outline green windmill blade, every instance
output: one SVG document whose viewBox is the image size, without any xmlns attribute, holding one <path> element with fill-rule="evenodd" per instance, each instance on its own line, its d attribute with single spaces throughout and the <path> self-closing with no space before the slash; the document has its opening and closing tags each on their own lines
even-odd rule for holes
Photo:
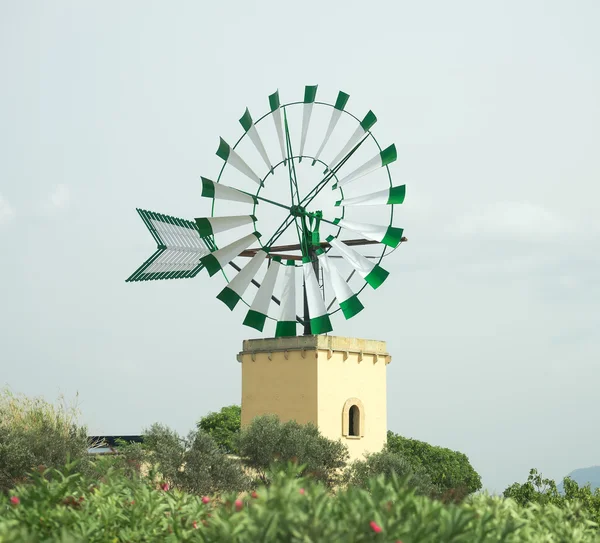
<svg viewBox="0 0 600 543">
<path fill-rule="evenodd" d="M 335 168 L 350 151 L 354 147 L 362 140 L 365 138 L 372 127 L 377 122 L 377 118 L 373 112 L 369 111 L 365 116 L 350 138 L 336 156 L 330 163 L 331 169 Z"/>
<path fill-rule="evenodd" d="M 210 276 L 211 276 L 224 269 L 228 263 L 260 238 L 261 234 L 255 231 L 254 233 L 243 237 L 222 248 L 215 251 L 201 258 L 201 262 L 207 270 Z"/>
<path fill-rule="evenodd" d="M 262 180 L 246 163 L 234 149 L 230 147 L 228 143 L 222 138 L 220 138 L 220 143 L 218 148 L 216 154 L 225 161 L 225 163 L 230 165 L 239 171 L 247 177 L 259 185 L 262 185 Z"/>
<path fill-rule="evenodd" d="M 307 302 L 310 319 L 310 326 L 313 334 L 318 334 L 327 333 L 333 330 L 329 316 L 324 302 L 322 297 L 320 287 L 310 258 L 303 258 L 303 271 Z"/>
<path fill-rule="evenodd" d="M 406 185 L 401 185 L 380 191 L 350 198 L 345 198 L 336 202 L 336 206 L 348 207 L 355 206 L 390 205 L 401 204 L 404 202 L 406 191 Z"/>
<path fill-rule="evenodd" d="M 363 305 L 347 282 L 343 277 L 333 262 L 329 259 L 324 251 L 320 249 L 317 252 L 319 263 L 330 283 L 333 289 L 337 301 L 346 319 L 350 319 L 364 309 Z"/>
<path fill-rule="evenodd" d="M 247 107 L 244 114 L 240 119 L 240 123 L 248 135 L 254 146 L 256 148 L 268 169 L 271 173 L 273 171 L 273 167 L 267 152 Z"/>
<path fill-rule="evenodd" d="M 395 145 L 392 145 L 387 148 L 355 170 L 350 174 L 343 178 L 337 183 L 332 186 L 333 189 L 344 186 L 372 172 L 393 162 L 397 159 L 397 154 Z"/>
<path fill-rule="evenodd" d="M 232 311 L 242 298 L 246 290 L 258 272 L 268 254 L 263 250 L 259 250 L 251 259 L 217 296 L 217 298 L 227 305 Z"/>
<path fill-rule="evenodd" d="M 314 103 L 316 98 L 317 86 L 306 86 L 305 89 L 302 126 L 301 139 L 299 154 L 300 156 L 299 161 L 301 161 L 304 154 L 304 150 Z"/>
<path fill-rule="evenodd" d="M 269 307 L 273 294 L 278 274 L 280 267 L 281 257 L 274 257 L 268 270 L 250 308 L 247 313 L 245 318 L 243 324 L 257 330 L 262 331 L 264 327 L 268 314 Z"/>
<path fill-rule="evenodd" d="M 403 235 L 403 229 L 391 226 L 384 226 L 353 222 L 342 219 L 335 219 L 333 222 L 343 228 L 354 231 L 369 240 L 375 241 L 391 247 L 397 247 L 401 240 Z"/>
<path fill-rule="evenodd" d="M 312 164 L 313 166 L 318 160 L 325 147 L 329 141 L 331 136 L 341 117 L 349 97 L 349 95 L 341 91 L 339 91 L 337 99 L 331 114 L 330 121 L 322 143 L 314 157 Z"/>
<path fill-rule="evenodd" d="M 278 89 L 276 92 L 269 96 L 269 102 L 273 120 L 275 125 L 276 130 L 283 162 L 285 164 L 287 155 L 284 137 L 282 116 L 281 113 L 281 108 Z"/>
<path fill-rule="evenodd" d="M 376 263 L 369 260 L 359 253 L 336 239 L 332 236 L 328 236 L 327 240 L 340 254 L 350 265 L 372 288 L 376 289 L 389 277 L 389 272 Z"/>
<path fill-rule="evenodd" d="M 218 200 L 222 200 L 242 202 L 252 204 L 257 204 L 258 202 L 257 198 L 253 195 L 229 186 L 220 183 L 216 183 L 208 178 L 201 177 L 202 187 L 201 196 Z"/>
<path fill-rule="evenodd" d="M 218 217 L 196 218 L 195 220 L 200 237 L 206 237 L 213 236 L 218 233 L 230 230 L 242 226 L 254 223 L 258 219 L 253 215 L 245 215 L 241 216 L 232 216 Z"/>
<path fill-rule="evenodd" d="M 277 321 L 275 336 L 279 337 L 296 336 L 297 331 L 296 314 L 296 291 L 295 287 L 296 273 L 295 262 L 292 260 L 287 260 L 285 270 L 284 287 L 283 287 L 279 317 Z"/>
</svg>

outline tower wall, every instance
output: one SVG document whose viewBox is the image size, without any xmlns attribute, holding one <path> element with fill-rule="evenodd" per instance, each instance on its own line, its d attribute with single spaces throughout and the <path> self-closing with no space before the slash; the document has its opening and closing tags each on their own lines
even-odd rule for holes
<svg viewBox="0 0 600 543">
<path fill-rule="evenodd" d="M 386 351 L 386 342 L 333 336 L 301 336 L 286 338 L 246 340 L 237 358 L 242 364 L 242 427 L 258 415 L 275 414 L 283 421 L 294 420 L 300 423 L 312 422 L 318 426 L 322 434 L 331 439 L 341 439 L 349 449 L 351 459 L 361 458 L 365 452 L 377 452 L 385 445 L 387 430 L 386 391 L 386 366 L 392 359 Z M 350 410 L 353 405 L 355 420 L 350 422 Z"/>
</svg>

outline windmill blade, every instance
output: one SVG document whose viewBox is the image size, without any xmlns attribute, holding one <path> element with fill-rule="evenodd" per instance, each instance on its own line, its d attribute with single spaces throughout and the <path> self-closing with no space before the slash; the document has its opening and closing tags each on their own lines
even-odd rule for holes
<svg viewBox="0 0 600 543">
<path fill-rule="evenodd" d="M 379 242 L 394 248 L 397 247 L 401 240 L 404 229 L 391 226 L 384 226 L 353 222 L 338 218 L 333 221 L 333 223 L 343 228 L 351 230 L 360 234 L 367 239 Z"/>
<path fill-rule="evenodd" d="M 300 148 L 299 152 L 300 156 L 299 162 L 301 162 L 304 151 L 305 144 L 311 117 L 318 86 L 305 86 L 302 128 Z"/>
<path fill-rule="evenodd" d="M 203 197 L 212 198 L 216 200 L 221 200 L 234 201 L 255 204 L 259 203 L 256 197 L 243 191 L 218 183 L 206 178 L 201 177 L 202 185 L 202 191 L 201 196 Z"/>
<path fill-rule="evenodd" d="M 286 265 L 284 283 L 281 299 L 280 313 L 276 328 L 275 337 L 281 337 L 296 336 L 296 311 L 295 313 L 296 303 L 295 274 L 295 262 L 292 260 L 287 260 Z"/>
<path fill-rule="evenodd" d="M 242 297 L 247 288 L 258 271 L 267 255 L 263 249 L 257 251 L 255 255 L 250 260 L 217 296 L 217 298 L 227 305 L 232 311 Z"/>
<path fill-rule="evenodd" d="M 339 252 L 346 262 L 359 273 L 372 288 L 377 289 L 385 280 L 390 273 L 379 265 L 372 262 L 358 252 L 339 241 L 332 236 L 329 236 L 326 241 Z"/>
<path fill-rule="evenodd" d="M 255 126 L 248 108 L 246 108 L 245 113 L 239 121 L 246 132 L 265 163 L 270 172 L 273 173 L 273 167 L 267 153 L 263 143 L 258 133 L 256 126 Z"/>
<path fill-rule="evenodd" d="M 229 144 L 227 144 L 223 138 L 220 138 L 220 144 L 216 154 L 226 162 L 255 182 L 260 186 L 263 186 L 262 180 L 244 161 Z"/>
<path fill-rule="evenodd" d="M 393 162 L 397 159 L 397 152 L 394 144 L 393 144 L 382 151 L 377 155 L 358 168 L 353 172 L 339 181 L 339 182 L 332 185 L 332 189 L 336 189 L 338 186 L 342 187 L 355 180 Z"/>
<path fill-rule="evenodd" d="M 212 276 L 223 269 L 226 265 L 243 251 L 258 240 L 261 236 L 260 232 L 255 232 L 234 242 L 203 257 L 202 256 L 201 262 L 206 268 L 210 276 Z"/>
<path fill-rule="evenodd" d="M 338 164 L 350 151 L 354 146 L 366 136 L 372 126 L 376 123 L 377 119 L 375 115 L 372 111 L 369 111 L 348 141 L 338 154 L 330 163 L 330 169 L 333 170 Z"/>
<path fill-rule="evenodd" d="M 203 238 L 225 231 L 256 222 L 257 218 L 253 215 L 244 215 L 242 216 L 231 216 L 217 217 L 197 218 L 195 219 L 199 234 Z"/>
<path fill-rule="evenodd" d="M 252 304 L 245 317 L 243 324 L 257 330 L 262 331 L 268 314 L 268 310 L 276 283 L 277 276 L 281 266 L 281 257 L 274 256 L 272 260 L 267 272 L 257 293 Z"/>
<path fill-rule="evenodd" d="M 277 133 L 278 138 L 280 145 L 282 159 L 285 165 L 287 156 L 286 154 L 282 120 L 279 95 L 278 90 L 276 92 L 269 96 L 269 102 L 272 115 Z"/>
<path fill-rule="evenodd" d="M 330 262 L 326 254 L 321 248 L 316 251 L 318 257 L 319 263 L 332 286 L 335 296 L 342 311 L 346 319 L 350 319 L 365 308 L 358 298 L 357 294 L 354 293 L 350 286 L 342 276 L 333 262 Z"/>
<path fill-rule="evenodd" d="M 310 319 L 311 333 L 315 335 L 329 332 L 333 330 L 321 293 L 312 263 L 309 258 L 303 258 L 303 269 L 306 294 Z"/>
<path fill-rule="evenodd" d="M 130 282 L 194 277 L 202 268 L 201 258 L 210 253 L 210 247 L 207 241 L 200 238 L 197 228 L 194 222 L 154 212 L 138 209 L 136 210 L 157 244 L 157 251 L 141 265 L 126 281 Z"/>
<path fill-rule="evenodd" d="M 330 120 L 324 139 L 316 154 L 312 163 L 313 167 L 317 161 L 329 140 L 341 116 L 341 114 L 349 98 L 349 95 L 341 91 L 339 91 Z"/>
<path fill-rule="evenodd" d="M 336 202 L 334 206 L 344 206 L 342 207 L 357 206 L 386 205 L 403 204 L 405 197 L 406 188 L 405 184 L 400 186 L 392 187 L 384 190 L 351 198 L 345 198 Z"/>
</svg>

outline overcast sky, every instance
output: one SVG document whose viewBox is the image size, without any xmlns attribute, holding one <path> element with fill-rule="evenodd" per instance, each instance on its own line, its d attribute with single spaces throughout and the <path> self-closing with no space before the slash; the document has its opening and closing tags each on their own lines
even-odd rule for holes
<svg viewBox="0 0 600 543">
<path fill-rule="evenodd" d="M 219 135 L 233 141 L 241 133 L 237 121 L 246 106 L 266 113 L 266 96 L 279 87 L 283 100 L 302 99 L 304 85 L 315 84 L 330 98 L 343 89 L 357 105 L 373 108 L 378 117 L 377 138 L 397 144 L 399 159 L 391 168 L 395 180 L 408 184 L 407 198 L 397 217 L 410 241 L 385 262 L 393 276 L 379 291 L 365 294 L 367 309 L 351 321 L 335 320 L 335 334 L 386 340 L 394 359 L 388 369 L 388 427 L 400 434 L 466 452 L 488 490 L 501 491 L 513 481 L 524 481 L 532 466 L 557 479 L 576 468 L 600 464 L 600 332 L 600 215 L 600 3 L 595 1 L 417 2 L 290 2 L 4 1 L 0 5 L 0 382 L 29 395 L 79 397 L 84 418 L 93 434 L 135 434 L 157 420 L 186 433 L 201 415 L 240 400 L 240 367 L 235 358 L 244 338 L 259 337 L 215 299 L 215 286 L 204 273 L 193 280 L 126 284 L 124 280 L 153 250 L 152 241 L 135 212 L 136 206 L 192 219 L 207 210 L 200 196 L 199 175 L 215 178 L 222 162 L 215 155 Z"/>
</svg>

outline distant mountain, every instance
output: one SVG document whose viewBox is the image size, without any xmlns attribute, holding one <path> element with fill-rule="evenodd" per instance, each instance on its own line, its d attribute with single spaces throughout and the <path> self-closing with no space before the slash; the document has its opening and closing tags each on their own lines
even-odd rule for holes
<svg viewBox="0 0 600 543">
<path fill-rule="evenodd" d="M 592 467 L 576 469 L 567 475 L 576 482 L 581 487 L 589 483 L 591 487 L 592 493 L 596 488 L 600 488 L 600 466 L 592 466 Z M 558 489 L 562 492 L 563 488 L 562 482 L 558 485 Z"/>
</svg>

